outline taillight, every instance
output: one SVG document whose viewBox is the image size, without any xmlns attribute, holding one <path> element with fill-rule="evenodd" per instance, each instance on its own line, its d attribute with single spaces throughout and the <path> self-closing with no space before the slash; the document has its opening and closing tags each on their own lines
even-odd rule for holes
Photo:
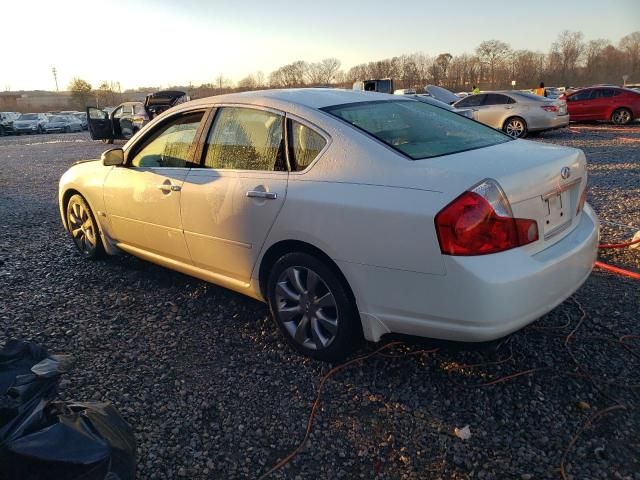
<svg viewBox="0 0 640 480">
<path fill-rule="evenodd" d="M 477 186 L 459 196 L 436 215 L 435 220 L 436 231 L 442 254 L 461 256 L 481 255 L 495 253 L 503 251 L 528 244 L 538 240 L 538 228 L 535 220 L 514 218 L 509 204 L 499 185 L 491 179 L 487 179 Z"/>
<path fill-rule="evenodd" d="M 583 210 L 585 202 L 586 202 L 588 191 L 588 186 L 585 186 L 585 187 L 582 192 L 579 200 L 576 212 L 576 216 L 577 215 Z"/>
<path fill-rule="evenodd" d="M 557 106 L 555 105 L 545 105 L 540 107 L 543 109 L 549 112 L 556 112 L 559 110 Z"/>
</svg>

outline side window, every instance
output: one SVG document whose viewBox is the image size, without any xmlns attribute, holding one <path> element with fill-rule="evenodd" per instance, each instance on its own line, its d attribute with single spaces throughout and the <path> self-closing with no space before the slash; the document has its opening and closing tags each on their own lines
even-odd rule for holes
<svg viewBox="0 0 640 480">
<path fill-rule="evenodd" d="M 290 157 L 292 164 L 292 170 L 299 171 L 306 169 L 309 165 L 318 155 L 326 145 L 326 141 L 323 136 L 316 132 L 312 129 L 294 120 L 290 120 Z"/>
<path fill-rule="evenodd" d="M 574 94 L 567 98 L 568 101 L 581 101 L 588 100 L 591 98 L 593 90 L 587 90 L 585 91 L 581 91 Z"/>
<path fill-rule="evenodd" d="M 137 151 L 131 163 L 132 167 L 169 167 L 188 168 L 196 166 L 191 163 L 194 139 L 204 112 L 196 112 L 181 116 L 160 127 L 150 138 L 146 140 L 141 149 Z"/>
<path fill-rule="evenodd" d="M 484 102 L 483 105 L 498 105 L 507 104 L 509 99 L 507 96 L 499 94 L 487 94 Z"/>
<path fill-rule="evenodd" d="M 473 107 L 482 105 L 487 95 L 485 94 L 478 94 L 472 95 L 464 98 L 461 102 L 457 104 L 457 107 Z"/>
<path fill-rule="evenodd" d="M 144 115 L 145 113 L 145 111 L 143 105 L 137 104 L 135 104 L 134 107 L 134 113 L 137 115 Z"/>
<path fill-rule="evenodd" d="M 269 112 L 247 108 L 223 107 L 218 111 L 210 132 L 207 139 L 205 155 L 204 167 L 218 169 L 258 170 L 265 171 L 286 171 L 284 152 L 283 129 L 283 120 L 282 116 Z"/>
<path fill-rule="evenodd" d="M 123 115 L 123 106 L 120 106 L 114 110 L 112 114 L 113 118 L 121 118 Z"/>
</svg>

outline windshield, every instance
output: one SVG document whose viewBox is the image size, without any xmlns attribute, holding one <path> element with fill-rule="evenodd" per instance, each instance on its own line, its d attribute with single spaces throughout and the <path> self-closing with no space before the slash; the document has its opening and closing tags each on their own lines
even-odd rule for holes
<svg viewBox="0 0 640 480">
<path fill-rule="evenodd" d="M 502 133 L 449 111 L 421 102 L 406 100 L 397 101 L 373 101 L 333 106 L 322 109 L 329 113 L 357 127 L 414 160 L 435 157 L 494 145 L 510 141 L 511 138 Z"/>
<path fill-rule="evenodd" d="M 19 120 L 37 120 L 38 118 L 37 114 L 22 114 L 19 118 Z"/>
<path fill-rule="evenodd" d="M 63 117 L 57 116 L 53 116 L 49 118 L 49 122 L 65 122 L 65 120 Z"/>
</svg>

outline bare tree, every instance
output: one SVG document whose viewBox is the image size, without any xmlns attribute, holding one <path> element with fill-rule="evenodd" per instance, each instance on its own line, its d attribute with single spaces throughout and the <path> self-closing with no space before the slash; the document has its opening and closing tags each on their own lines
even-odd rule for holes
<svg viewBox="0 0 640 480">
<path fill-rule="evenodd" d="M 620 39 L 619 48 L 625 52 L 628 58 L 630 68 L 627 74 L 631 75 L 635 75 L 637 80 L 640 80 L 639 75 L 640 77 L 640 31 L 636 31 Z"/>
<path fill-rule="evenodd" d="M 444 79 L 448 79 L 447 72 L 448 74 L 448 69 L 453 57 L 450 53 L 440 53 L 436 58 L 435 62 L 442 71 L 442 75 Z M 449 83 L 447 80 L 443 83 Z"/>
<path fill-rule="evenodd" d="M 481 61 L 488 67 L 489 75 L 489 81 L 492 88 L 495 88 L 497 77 L 496 73 L 499 68 L 508 57 L 510 53 L 510 48 L 508 44 L 499 40 L 487 40 L 489 41 L 484 41 L 477 47 L 476 52 Z"/>
<path fill-rule="evenodd" d="M 572 78 L 574 73 L 577 68 L 585 49 L 582 32 L 572 32 L 565 30 L 559 36 L 557 41 L 552 44 L 551 51 L 551 55 L 556 64 L 553 65 L 556 74 L 560 75 L 555 78 L 564 84 L 568 83 Z"/>
<path fill-rule="evenodd" d="M 341 62 L 336 58 L 327 58 L 319 62 L 307 64 L 307 77 L 309 84 L 316 85 L 328 85 L 335 81 L 336 76 L 340 70 Z"/>
<path fill-rule="evenodd" d="M 605 39 L 590 40 L 586 45 L 584 56 L 585 65 L 584 68 L 584 78 L 587 83 L 595 83 L 605 81 L 606 73 L 603 69 L 604 60 L 603 55 L 605 48 L 609 45 L 609 41 Z"/>
</svg>

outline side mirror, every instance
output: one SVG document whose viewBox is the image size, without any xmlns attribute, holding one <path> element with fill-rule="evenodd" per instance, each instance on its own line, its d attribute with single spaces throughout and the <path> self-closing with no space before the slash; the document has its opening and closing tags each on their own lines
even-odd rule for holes
<svg viewBox="0 0 640 480">
<path fill-rule="evenodd" d="M 104 166 L 122 166 L 124 163 L 124 152 L 122 148 L 113 148 L 102 153 L 101 160 Z"/>
</svg>

